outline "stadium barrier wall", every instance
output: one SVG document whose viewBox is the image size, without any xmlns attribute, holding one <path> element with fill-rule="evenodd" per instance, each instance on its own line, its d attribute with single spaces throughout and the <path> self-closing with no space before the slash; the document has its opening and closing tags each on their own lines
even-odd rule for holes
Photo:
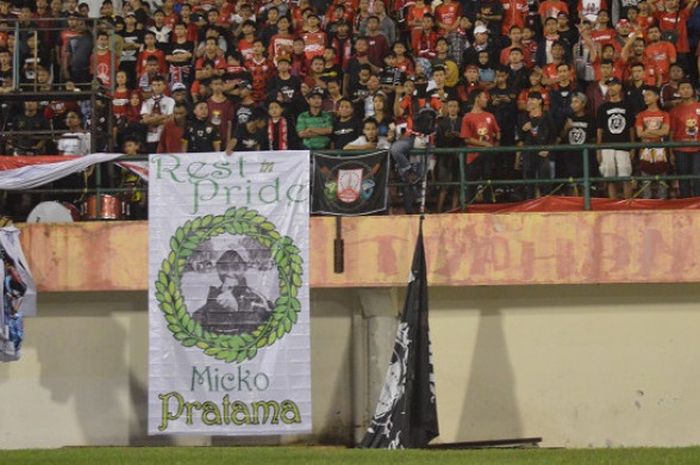
<svg viewBox="0 0 700 465">
<path fill-rule="evenodd" d="M 610 284 L 606 285 L 578 285 L 434 287 L 430 289 L 431 319 L 441 437 L 437 441 L 448 442 L 542 436 L 543 446 L 568 447 L 671 446 L 698 444 L 697 412 L 700 407 L 697 336 L 700 331 L 700 289 L 694 284 Z M 370 380 L 383 377 L 393 335 L 383 327 L 399 307 L 384 309 L 381 298 L 366 299 L 365 289 L 312 289 L 311 340 L 314 432 L 310 437 L 264 438 L 146 437 L 147 341 L 147 301 L 145 291 L 40 293 L 39 316 L 26 320 L 27 338 L 21 362 L 0 365 L 0 417 L 3 421 L 0 449 L 94 445 L 197 445 L 309 443 L 352 444 L 374 405 L 381 383 Z M 402 302 L 403 288 L 375 289 L 371 292 L 395 293 L 394 303 Z M 368 329 L 384 335 L 384 339 L 370 337 Z"/>
</svg>

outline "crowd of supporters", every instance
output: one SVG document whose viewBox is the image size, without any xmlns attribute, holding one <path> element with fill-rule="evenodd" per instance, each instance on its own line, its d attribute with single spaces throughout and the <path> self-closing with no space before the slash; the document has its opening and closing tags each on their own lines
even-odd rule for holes
<svg viewBox="0 0 700 465">
<path fill-rule="evenodd" d="M 121 151 L 132 153 L 277 150 L 292 149 L 390 149 L 399 174 L 410 183 L 423 173 L 406 155 L 409 148 L 475 146 L 479 147 L 617 142 L 697 141 L 700 111 L 697 99 L 700 27 L 698 0 L 511 0 L 350 0 L 202 0 L 149 2 L 129 0 L 120 5 L 104 0 L 97 12 L 75 0 L 0 0 L 0 92 L 74 90 L 90 83 L 102 86 L 111 101 L 50 100 L 2 103 L 1 114 L 2 131 L 62 129 L 68 133 L 53 141 L 21 134 L 2 138 L 3 154 L 83 154 L 106 150 L 110 137 Z M 504 152 L 466 154 L 468 179 L 536 179 L 582 177 L 583 161 L 580 152 Z M 606 177 L 676 173 L 700 175 L 700 149 L 599 150 L 591 155 L 591 174 Z M 513 200 L 551 193 L 548 183 L 515 189 L 469 190 L 467 197 L 487 201 Z M 700 182 L 647 182 L 642 197 L 700 196 Z M 434 180 L 456 181 L 460 164 L 456 157 L 439 155 L 428 164 Z M 425 137 L 414 128 L 415 117 L 427 107 L 438 112 L 435 135 Z M 633 185 L 608 182 L 605 188 L 608 196 L 633 196 Z M 438 211 L 456 206 L 457 196 L 444 188 L 438 197 Z M 96 141 L 85 132 L 88 122 L 98 127 Z M 93 29 L 86 16 L 101 18 Z"/>
</svg>

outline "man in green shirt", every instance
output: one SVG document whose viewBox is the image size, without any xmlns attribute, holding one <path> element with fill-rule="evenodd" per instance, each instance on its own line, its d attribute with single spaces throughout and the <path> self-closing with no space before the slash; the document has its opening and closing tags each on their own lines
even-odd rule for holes
<svg viewBox="0 0 700 465">
<path fill-rule="evenodd" d="M 307 98 L 309 106 L 309 111 L 301 113 L 298 117 L 297 122 L 297 133 L 302 141 L 304 147 L 310 149 L 325 149 L 329 147 L 333 124 L 332 116 L 328 113 L 321 110 L 323 101 L 323 95 L 318 91 L 312 91 Z"/>
</svg>

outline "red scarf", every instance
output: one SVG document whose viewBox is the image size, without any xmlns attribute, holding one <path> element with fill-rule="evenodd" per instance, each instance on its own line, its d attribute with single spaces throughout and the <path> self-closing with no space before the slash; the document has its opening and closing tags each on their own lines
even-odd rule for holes
<svg viewBox="0 0 700 465">
<path fill-rule="evenodd" d="M 287 129 L 287 120 L 283 117 L 277 122 L 279 123 L 274 123 L 271 118 L 268 122 L 268 138 L 271 151 L 272 150 L 288 150 Z M 278 147 L 274 147 L 275 142 L 278 142 Z M 275 135 L 275 129 L 278 132 Z"/>
</svg>

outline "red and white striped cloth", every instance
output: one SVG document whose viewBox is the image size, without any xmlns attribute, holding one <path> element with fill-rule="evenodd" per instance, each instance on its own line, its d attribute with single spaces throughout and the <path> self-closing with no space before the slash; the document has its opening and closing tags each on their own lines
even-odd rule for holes
<svg viewBox="0 0 700 465">
<path fill-rule="evenodd" d="M 109 162 L 124 155 L 119 153 L 97 153 L 84 156 L 0 156 L 0 190 L 19 190 L 35 188 L 62 178 L 74 173 L 82 171 L 97 163 Z M 117 164 L 123 168 L 131 170 L 143 179 L 148 181 L 148 167 L 147 162 L 122 162 Z"/>
</svg>

